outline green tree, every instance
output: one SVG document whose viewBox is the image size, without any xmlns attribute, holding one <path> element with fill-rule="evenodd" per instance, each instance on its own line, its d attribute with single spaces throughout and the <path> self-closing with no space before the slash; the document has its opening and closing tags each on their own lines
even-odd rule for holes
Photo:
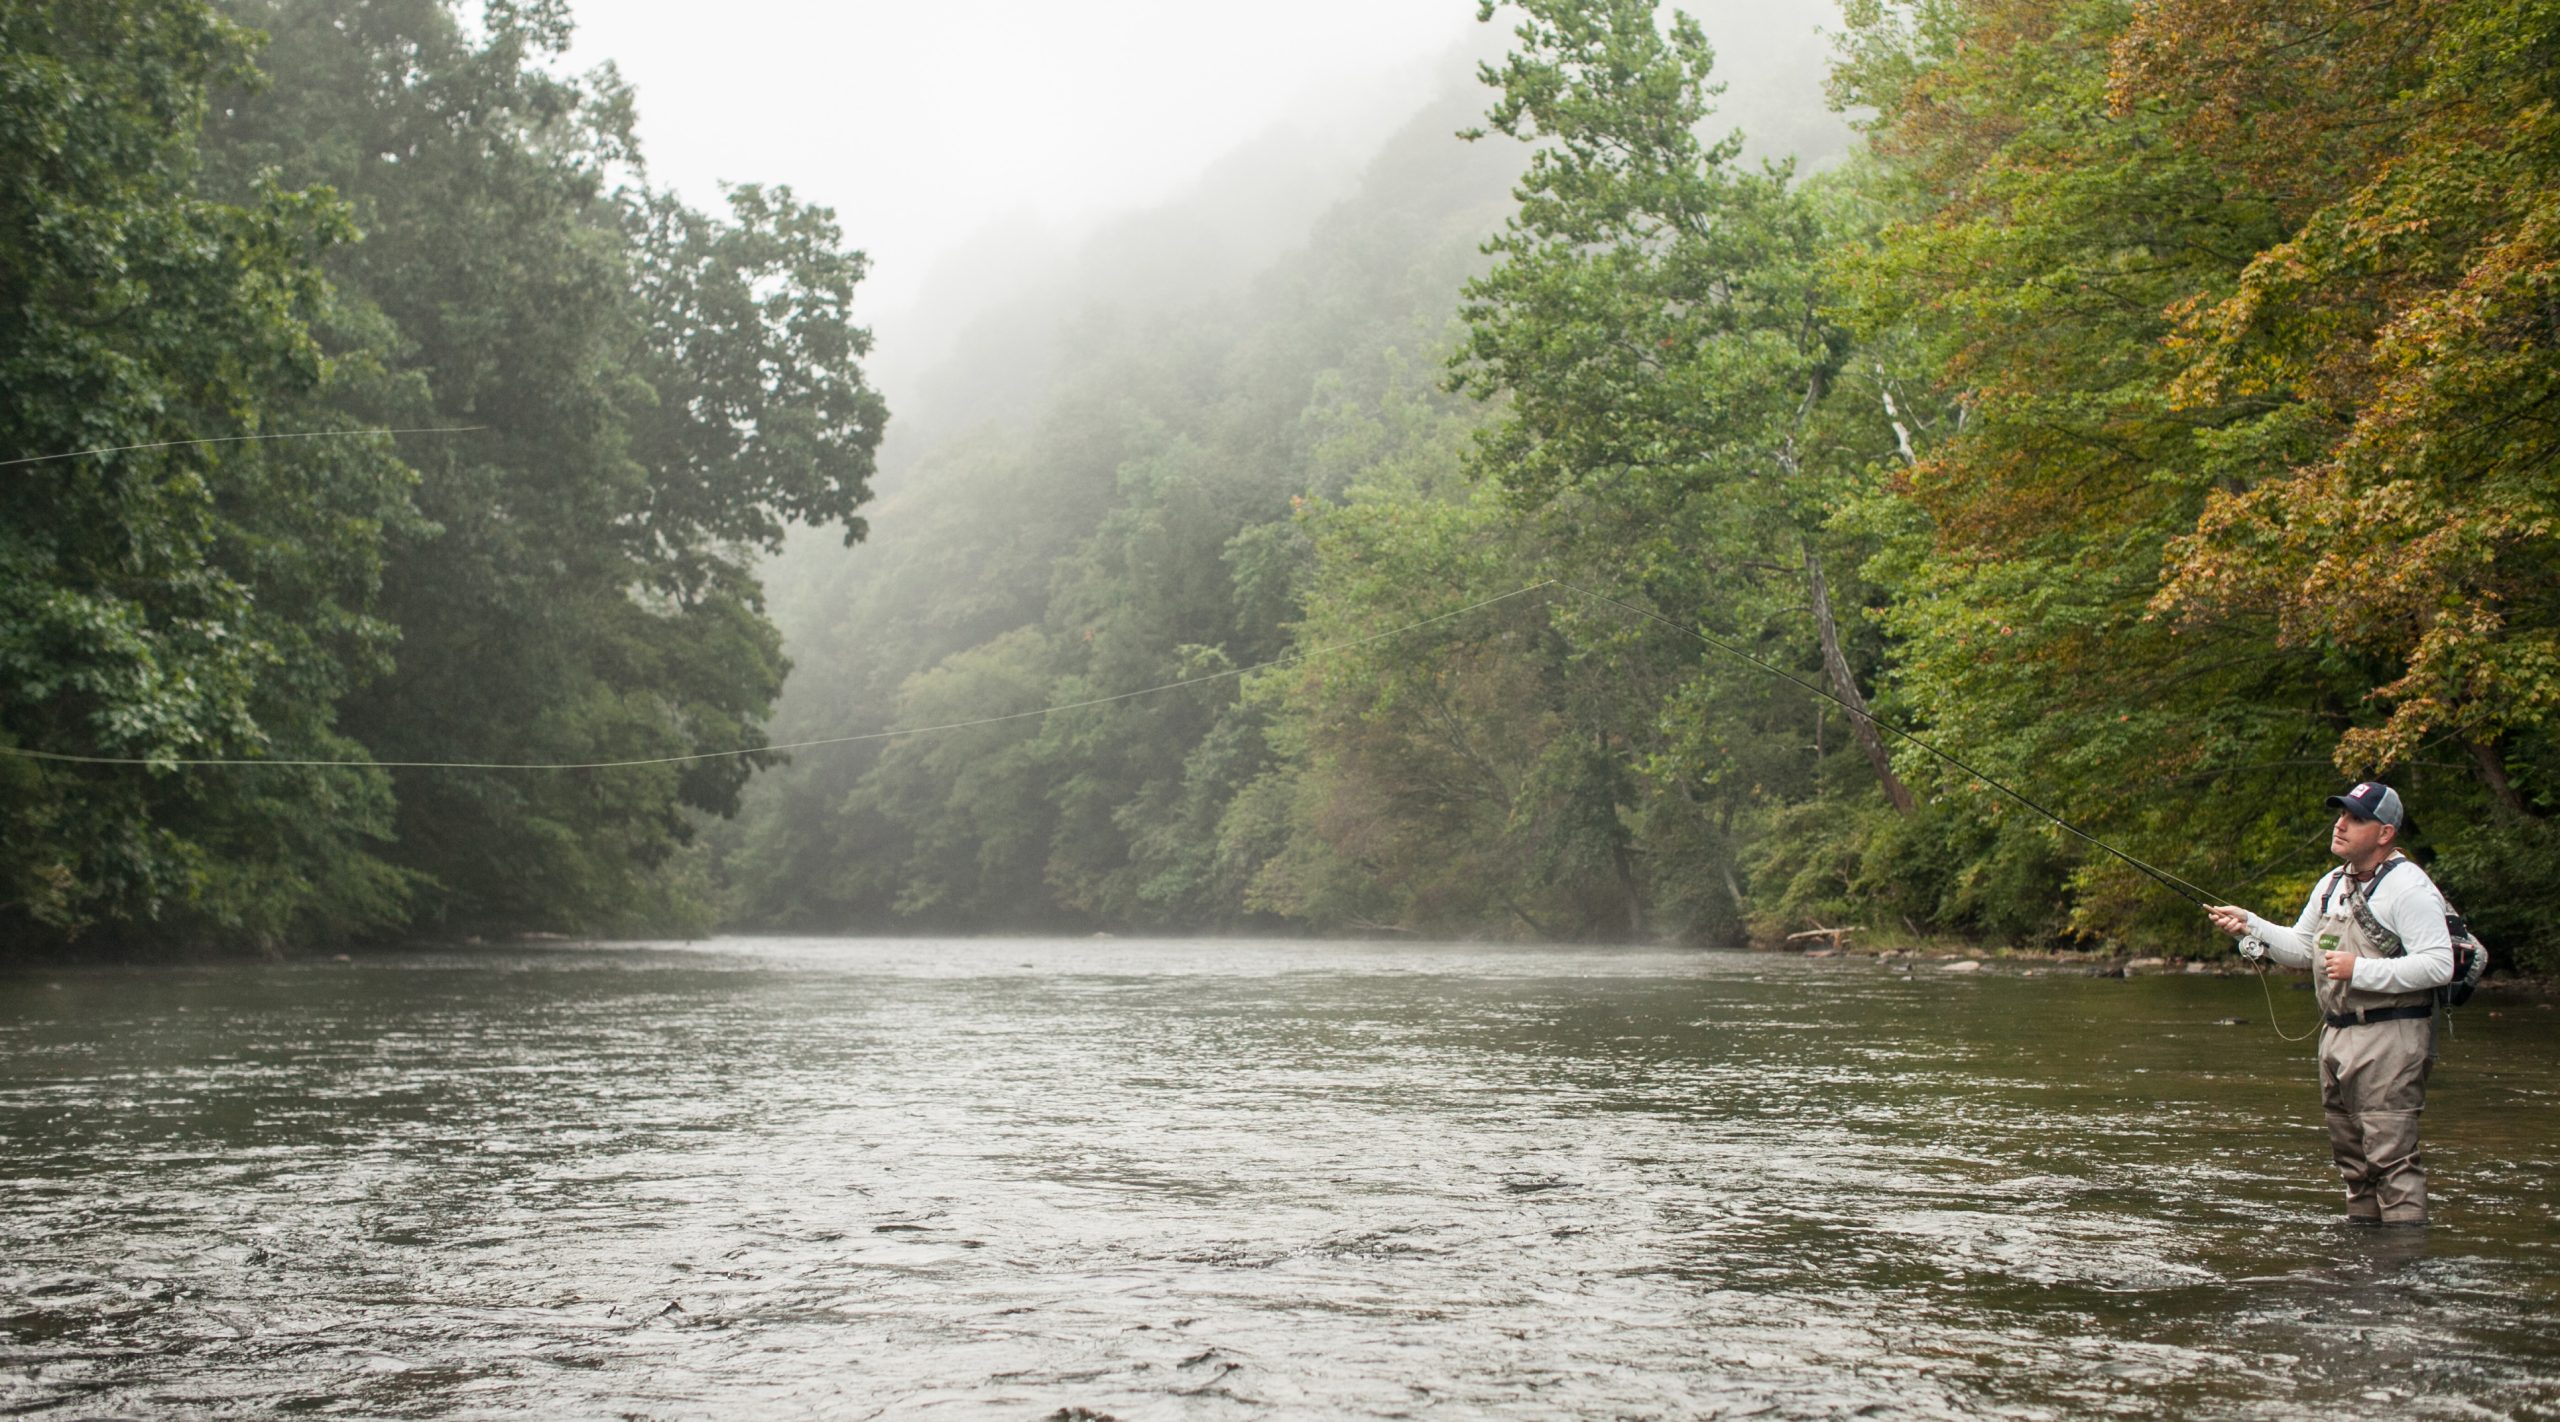
<svg viewBox="0 0 2560 1422">
<path fill-rule="evenodd" d="M 2560 792 L 2560 440 L 2547 413 L 2560 382 L 2560 88 L 2553 79 L 2560 11 L 2547 4 L 2483 3 L 2373 12 L 2318 0 L 2254 6 L 2247 25 L 2187 3 L 2138 14 L 2116 45 L 2116 108 L 2161 107 L 2178 115 L 2181 146 L 2215 153 L 2284 196 L 2289 236 L 2252 256 L 2227 297 L 2186 307 L 2171 341 L 2182 365 L 2170 395 L 2182 410 L 2233 412 L 2210 449 L 2215 479 L 2193 533 L 2176 542 L 2156 607 L 2192 635 L 2272 620 L 2278 649 L 2315 651 L 2339 668 L 2357 714 L 2332 757 L 2340 774 L 2424 774 L 2445 876 L 2492 937 L 2545 965 L 2560 958 L 2549 912 L 2560 873 Z M 2428 772 L 2447 759 L 2475 783 Z"/>
<path fill-rule="evenodd" d="M 1840 76 L 1845 97 L 1876 108 L 1877 183 L 1899 219 L 1844 263 L 1844 288 L 1864 327 L 1908 332 L 1921 367 L 1962 411 L 1896 487 L 1917 517 L 1890 563 L 1904 590 L 1891 609 L 1908 701 L 1936 740 L 2114 842 L 2208 885 L 2302 837 L 2264 796 L 2319 735 L 2319 691 L 2304 662 L 2250 657 L 2254 635 L 2184 638 L 2148 615 L 2164 548 L 2194 521 L 2202 478 L 2181 468 L 2196 448 L 2200 422 L 2169 408 L 2162 343 L 2170 305 L 2227 279 L 2233 253 L 2251 251 L 2273 232 L 2270 207 L 2164 141 L 2159 114 L 2110 115 L 2108 38 L 2124 9 L 2105 3 L 2056 8 L 1994 3 L 1920 11 L 1915 32 L 1881 9 L 1854 13 L 1852 59 Z M 2066 873 L 2072 931 L 2098 939 L 2195 932 L 2193 911 L 2111 858 L 2032 852 L 2056 832 L 1983 784 L 1960 775 L 1941 778 L 1939 792 L 1983 822 L 1987 855 L 2050 859 Z"/>
<path fill-rule="evenodd" d="M 1524 528 L 1492 486 L 1471 484 L 1460 469 L 1476 413 L 1431 392 L 1391 391 L 1370 404 L 1333 412 L 1334 439 L 1364 471 L 1342 502 L 1307 501 L 1299 516 L 1313 547 L 1296 661 L 1255 675 L 1253 692 L 1287 761 L 1236 802 L 1219 834 L 1223 852 L 1251 871 L 1247 904 L 1326 928 L 1620 939 L 1644 934 L 1646 905 L 1632 832 L 1620 810 L 1637 799 L 1617 725 L 1649 716 L 1611 657 L 1560 627 L 1554 590 L 1524 591 L 1562 568 L 1560 552 L 1535 528 Z"/>
<path fill-rule="evenodd" d="M 2548 17 L 2510 6 L 2379 12 L 2326 4 L 1969 3 L 1910 11 L 1856 8 L 1843 95 L 1876 109 L 1877 191 L 1901 218 L 1846 273 L 1865 329 L 1906 331 L 1964 421 L 1925 449 L 1902 490 L 1918 518 L 1893 567 L 1909 590 L 1893 604 L 1909 697 L 1942 737 L 2133 851 L 2225 892 L 2283 898 L 2318 866 L 2306 829 L 2337 775 L 2386 771 L 2416 787 L 2438 826 L 2505 819 L 2489 841 L 2455 836 L 2444 868 L 2460 890 L 2466 861 L 2510 898 L 2552 854 L 2531 787 L 2547 752 L 2550 461 L 2536 416 L 2552 370 L 2534 212 L 2547 193 Z M 2077 858 L 2073 919 L 2084 933 L 2208 939 L 2185 907 L 2106 860 Z"/>
<path fill-rule="evenodd" d="M 1652 694 L 1610 709 L 1589 728 L 1651 786 L 1630 814 L 1656 850 L 1685 849 L 1657 871 L 1664 884 L 1721 881 L 1733 913 L 1747 908 L 1730 867 L 1757 818 L 1822 784 L 1825 735 L 1857 747 L 1881 801 L 1906 817 L 1918 807 L 1866 710 L 1880 650 L 1860 611 L 1869 597 L 1857 571 L 1872 543 L 1842 516 L 1896 451 L 1891 404 L 1849 335 L 1829 314 L 1825 251 L 1866 219 L 1840 182 L 1799 183 L 1787 164 L 1742 165 L 1740 137 L 1701 138 L 1715 95 L 1712 49 L 1696 22 L 1639 0 L 1563 3 L 1525 2 L 1514 53 L 1483 77 L 1500 90 L 1489 128 L 1532 145 L 1517 214 L 1488 247 L 1498 264 L 1467 288 L 1469 336 L 1451 366 L 1457 388 L 1503 402 L 1473 465 L 1548 529 L 1571 581 L 1677 623 L 1694 623 L 1820 685 L 1848 712 L 1839 715 L 1765 673 L 1608 606 L 1585 603 L 1570 613 L 1582 657 L 1607 657 Z"/>
<path fill-rule="evenodd" d="M 787 670 L 750 566 L 791 521 L 840 523 L 855 537 L 885 411 L 858 366 L 868 341 L 848 310 L 862 267 L 826 213 L 777 188 L 740 187 L 717 218 L 638 188 L 629 92 L 609 70 L 580 80 L 555 73 L 570 31 L 563 4 L 492 5 L 472 29 L 439 0 L 400 0 L 351 12 L 312 0 L 240 0 L 233 13 L 268 32 L 269 87 L 229 102 L 211 144 L 226 181 L 245 188 L 270 171 L 345 193 L 367 238 L 330 256 L 338 288 L 390 335 L 389 376 L 347 414 L 385 423 L 479 427 L 413 450 L 423 522 L 391 542 L 381 605 L 401 633 L 396 667 L 347 702 L 347 729 L 389 761 L 671 762 L 596 772 L 401 771 L 396 860 L 429 881 L 423 909 L 439 922 L 594 927 L 668 909 L 653 871 L 693 834 L 696 815 L 729 813 L 760 755 L 762 725 Z"/>
<path fill-rule="evenodd" d="M 406 472 L 377 440 L 249 441 L 332 426 L 330 402 L 367 379 L 361 331 L 330 356 L 324 337 L 347 335 L 317 259 L 352 236 L 345 210 L 328 192 L 254 183 L 225 203 L 195 189 L 207 87 L 249 83 L 250 37 L 197 3 L 29 4 L 0 14 L 0 389 L 0 448 L 24 462 L 0 472 L 0 745 L 57 755 L 141 758 L 363 759 L 334 721 L 337 702 L 379 669 L 391 635 L 373 609 L 383 530 L 405 524 Z M 275 944 L 296 933 L 350 931 L 396 919 L 406 881 L 375 856 L 390 806 L 379 772 L 298 768 L 146 769 L 0 758 L 0 937 L 21 948 L 79 937 Z"/>
</svg>

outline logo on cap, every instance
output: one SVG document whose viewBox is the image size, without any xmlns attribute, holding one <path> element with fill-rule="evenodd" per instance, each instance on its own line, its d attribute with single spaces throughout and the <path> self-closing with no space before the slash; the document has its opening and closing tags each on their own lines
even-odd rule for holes
<svg viewBox="0 0 2560 1422">
<path fill-rule="evenodd" d="M 2405 812 L 2399 795 L 2390 787 L 2380 782 L 2364 781 L 2357 784 L 2346 794 L 2329 797 L 2325 803 L 2329 808 L 2345 811 L 2360 819 L 2377 820 L 2392 826 L 2406 829 Z"/>
</svg>

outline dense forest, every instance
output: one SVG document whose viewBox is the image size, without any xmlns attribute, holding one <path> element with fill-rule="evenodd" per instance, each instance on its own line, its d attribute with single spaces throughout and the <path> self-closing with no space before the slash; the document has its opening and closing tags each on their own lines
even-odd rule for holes
<svg viewBox="0 0 2560 1422">
<path fill-rule="evenodd" d="M 706 213 L 650 187 L 619 79 L 560 76 L 570 17 L 560 7 L 156 2 L 1 10 L 0 409 L 0 530 L 0 932 L 13 944 L 306 946 L 426 930 L 1328 932 L 1741 943 L 1824 923 L 1893 938 L 2221 952 L 2192 906 L 1998 791 L 1987 775 L 2183 878 L 2281 914 L 2325 863 L 2325 794 L 2372 773 L 2403 788 L 2436 873 L 2503 955 L 2560 964 L 2560 417 L 2560 5 L 2512 0 L 2376 8 L 2319 0 L 1974 0 L 1845 7 L 1827 97 L 1848 130 L 1724 107 L 1712 25 L 1638 0 L 1486 4 L 1493 59 L 1429 94 L 1297 239 L 1178 282 L 1147 278 L 1245 186 L 1218 182 L 1106 233 L 1029 297 L 952 334 L 925 431 L 890 450 L 852 299 L 865 267 L 828 211 L 753 185 Z M 542 772 L 416 764 L 643 761 L 649 766 Z M 352 428 L 433 431 L 320 440 L 248 437 Z"/>
<path fill-rule="evenodd" d="M 600 773 L 403 769 L 398 763 L 641 760 L 756 748 L 786 667 L 752 568 L 788 522 L 859 525 L 886 408 L 864 381 L 850 303 L 863 266 L 828 217 L 780 188 L 739 187 L 724 213 L 700 213 L 647 188 L 614 77 L 556 78 L 569 20 L 560 5 L 493 6 L 471 26 L 437 0 L 348 7 L 315 1 L 68 3 L 0 7 L 7 101 L 0 109 L 2 446 L 25 457 L 109 447 L 113 453 L 16 465 L 0 485 L 0 743 L 21 752 L 145 761 L 144 767 L 0 756 L 0 931 L 13 945 L 77 939 L 287 945 L 425 926 L 576 924 L 673 912 L 662 869 L 702 813 L 729 813 L 758 758 L 737 755 Z M 365 438 L 258 439 L 335 428 L 432 431 Z M 276 766 L 181 767 L 189 759 L 266 759 Z"/>
</svg>

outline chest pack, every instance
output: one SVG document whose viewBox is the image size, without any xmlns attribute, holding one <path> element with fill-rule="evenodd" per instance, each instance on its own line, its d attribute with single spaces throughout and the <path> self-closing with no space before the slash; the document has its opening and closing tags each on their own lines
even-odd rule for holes
<svg viewBox="0 0 2560 1422">
<path fill-rule="evenodd" d="M 2438 1000 L 2448 1007 L 2463 1006 L 2473 995 L 2487 967 L 2487 951 L 2447 899 L 2446 925 L 2454 962 L 2454 974 L 2446 984 L 2435 989 Z M 2366 885 L 2357 885 L 2344 867 L 2337 869 L 2323 880 L 2319 905 L 2321 915 L 2327 915 L 2333 895 L 2343 886 L 2346 893 L 2346 906 L 2362 930 L 2375 941 L 2391 945 L 2386 957 L 2397 958 L 2406 954 L 2397 934 L 2383 926 L 2372 912 L 2369 901 L 2371 888 L 2404 859 L 2395 856 L 2379 865 Z"/>
</svg>

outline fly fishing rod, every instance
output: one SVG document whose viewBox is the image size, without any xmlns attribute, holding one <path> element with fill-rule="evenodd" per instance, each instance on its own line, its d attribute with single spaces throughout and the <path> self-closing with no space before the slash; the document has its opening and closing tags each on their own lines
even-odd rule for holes
<svg viewBox="0 0 2560 1422">
<path fill-rule="evenodd" d="M 1993 788 L 2072 835 L 2119 860 L 2194 903 L 2209 908 L 2228 901 L 2214 899 L 2188 881 L 2133 856 L 2083 830 L 2040 803 L 1962 759 L 1880 719 L 1870 711 L 1766 661 L 1733 644 L 1642 607 L 1599 592 L 1558 580 L 1557 586 L 1684 633 L 1790 683 L 1837 706 L 1877 730 L 1888 733 Z"/>
<path fill-rule="evenodd" d="M 1686 634 L 1836 705 L 1873 728 L 1887 733 L 1995 789 L 2061 829 L 2121 861 L 2204 909 L 2231 902 L 2214 898 L 2182 878 L 2146 862 L 2085 831 L 2028 796 L 1960 758 L 1876 717 L 1873 713 L 1756 656 L 1742 648 L 1643 607 L 1557 579 L 1559 587 Z M 2299 1035 L 2288 1034 L 2276 1021 L 2271 989 L 2268 985 L 2264 945 L 2253 958 L 2268 1010 L 2270 1028 L 2287 1043 L 2307 1040 L 2317 1028 Z M 2289 850 L 2266 869 L 2299 851 Z"/>
<path fill-rule="evenodd" d="M 1678 631 L 1841 708 L 1852 716 L 1995 789 L 2058 828 L 2118 860 L 2199 907 L 2211 908 L 2230 901 L 2213 897 L 2190 882 L 2090 834 L 2046 806 L 1967 761 L 1734 644 L 1639 605 L 1559 579 L 1548 579 L 1347 642 L 1290 653 L 1264 662 L 1084 700 L 959 721 L 773 745 L 669 756 L 581 762 L 486 762 L 431 760 L 311 759 L 244 757 L 115 757 L 0 746 L 0 755 L 55 763 L 162 768 L 306 767 L 502 771 L 590 771 L 682 764 L 751 755 L 788 752 L 982 727 L 1123 701 L 1219 681 L 1239 679 L 1254 672 L 1383 641 L 1553 586 Z M 394 431 L 350 431 L 337 433 L 398 433 Z"/>
</svg>

